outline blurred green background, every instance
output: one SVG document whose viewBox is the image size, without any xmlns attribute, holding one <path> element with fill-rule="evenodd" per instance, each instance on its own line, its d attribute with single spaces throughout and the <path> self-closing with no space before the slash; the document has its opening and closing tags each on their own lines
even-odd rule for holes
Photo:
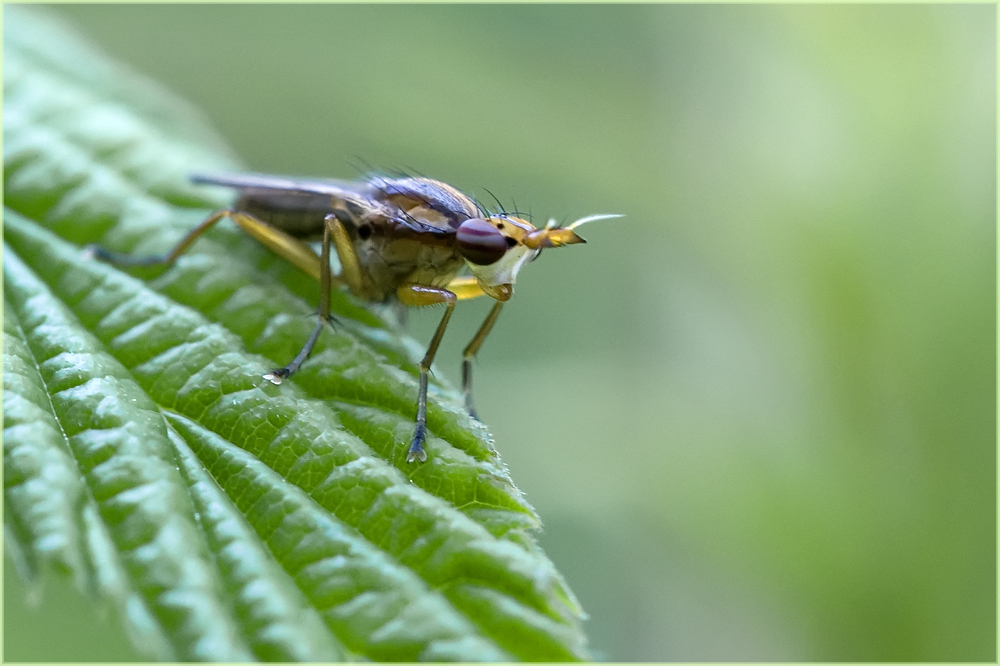
<svg viewBox="0 0 1000 666">
<path fill-rule="evenodd" d="M 197 105 L 253 171 L 352 178 L 368 167 L 408 167 L 488 200 L 487 187 L 507 205 L 565 222 L 590 213 L 621 212 L 628 217 L 584 227 L 589 244 L 547 254 L 523 272 L 513 299 L 478 358 L 476 403 L 515 479 L 546 521 L 542 543 L 591 613 L 588 632 L 601 658 L 619 661 L 718 660 L 996 661 L 996 10 L 994 6 L 336 6 L 63 6 L 56 9 L 100 46 Z M 7 576 L 7 659 L 31 658 L 37 640 L 19 622 L 83 621 L 55 591 L 38 611 L 24 612 L 22 588 Z M 438 372 L 457 382 L 459 353 L 490 305 L 475 302 L 461 306 L 439 355 Z M 116 659 L 120 631 L 60 623 L 60 639 L 99 643 L 96 654 Z M 413 314 L 412 334 L 427 340 L 440 312 Z"/>
</svg>

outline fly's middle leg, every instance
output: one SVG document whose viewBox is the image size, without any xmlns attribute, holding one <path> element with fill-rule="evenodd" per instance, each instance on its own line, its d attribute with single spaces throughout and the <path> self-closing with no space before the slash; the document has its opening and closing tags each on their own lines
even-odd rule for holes
<svg viewBox="0 0 1000 666">
<path fill-rule="evenodd" d="M 330 322 L 330 296 L 333 282 L 330 266 L 330 250 L 331 244 L 335 246 L 339 257 L 349 257 L 346 263 L 350 263 L 352 258 L 356 267 L 357 261 L 353 246 L 341 222 L 332 214 L 325 219 L 319 269 L 320 293 L 319 320 L 303 347 L 290 363 L 265 374 L 264 378 L 275 384 L 281 384 L 283 380 L 294 374 L 311 354 L 316 345 L 326 323 Z M 350 283 L 351 277 L 344 273 Z"/>
<path fill-rule="evenodd" d="M 447 308 L 433 336 L 420 366 L 419 388 L 415 431 L 407 455 L 407 462 L 425 461 L 427 456 L 422 444 L 426 438 L 427 388 L 429 371 L 435 355 L 455 307 L 458 298 L 454 293 L 445 289 L 418 285 L 404 285 L 397 290 L 397 296 L 402 303 L 409 306 L 422 306 L 445 303 Z"/>
</svg>

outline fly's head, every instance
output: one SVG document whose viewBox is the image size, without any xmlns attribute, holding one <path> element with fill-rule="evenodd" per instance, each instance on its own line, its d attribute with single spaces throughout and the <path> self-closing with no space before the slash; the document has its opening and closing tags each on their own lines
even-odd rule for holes
<svg viewBox="0 0 1000 666">
<path fill-rule="evenodd" d="M 497 300 L 506 301 L 512 293 L 512 286 L 519 272 L 524 265 L 538 256 L 543 249 L 587 242 L 573 230 L 586 222 L 621 216 L 617 215 L 595 215 L 580 219 L 565 227 L 556 227 L 553 219 L 543 229 L 537 229 L 528 221 L 508 215 L 495 215 L 484 218 L 472 218 L 462 222 L 457 231 L 457 246 L 483 291 Z"/>
</svg>

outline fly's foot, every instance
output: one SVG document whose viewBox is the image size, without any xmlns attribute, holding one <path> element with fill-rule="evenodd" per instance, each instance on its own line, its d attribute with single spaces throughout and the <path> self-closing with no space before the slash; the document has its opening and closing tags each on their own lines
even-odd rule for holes
<svg viewBox="0 0 1000 666">
<path fill-rule="evenodd" d="M 464 400 L 467 413 L 474 419 L 481 422 L 474 406 L 470 387 L 467 372 L 463 371 L 463 385 Z"/>
<path fill-rule="evenodd" d="M 282 381 L 291 375 L 292 371 L 286 367 L 281 367 L 263 375 L 263 378 L 276 385 L 280 385 Z"/>
<path fill-rule="evenodd" d="M 320 318 L 325 324 L 329 326 L 332 331 L 336 332 L 339 328 L 343 328 L 343 325 L 333 313 L 330 313 L 325 316 L 321 314 L 317 313 Z"/>
<path fill-rule="evenodd" d="M 411 444 L 408 451 L 406 460 L 409 464 L 417 461 L 422 462 L 426 461 L 427 457 L 426 451 L 423 449 L 422 444 L 426 436 L 426 428 L 418 424 Z"/>
<path fill-rule="evenodd" d="M 95 243 L 84 245 L 81 252 L 83 260 L 98 260 L 102 262 L 117 265 L 130 265 L 148 263 L 130 256 L 109 251 L 100 245 Z"/>
</svg>

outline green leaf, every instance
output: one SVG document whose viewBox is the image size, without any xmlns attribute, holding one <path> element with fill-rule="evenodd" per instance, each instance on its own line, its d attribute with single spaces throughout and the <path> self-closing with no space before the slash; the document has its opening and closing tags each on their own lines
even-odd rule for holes
<svg viewBox="0 0 1000 666">
<path fill-rule="evenodd" d="M 314 354 L 291 381 L 275 387 L 261 376 L 292 357 L 309 334 L 319 293 L 316 284 L 231 227 L 215 227 L 172 267 L 125 272 L 87 257 L 79 247 L 92 241 L 118 251 L 146 254 L 164 251 L 226 200 L 227 193 L 191 186 L 189 172 L 240 169 L 196 112 L 151 83 L 115 65 L 45 14 L 9 6 L 5 11 L 4 228 L 4 476 L 7 547 L 29 580 L 64 574 L 95 601 L 113 608 L 140 652 L 163 660 L 576 660 L 588 658 L 580 606 L 533 536 L 541 522 L 509 477 L 484 426 L 468 417 L 455 390 L 437 379 L 431 382 L 426 464 L 404 462 L 415 411 L 420 345 L 404 336 L 393 318 L 340 292 L 333 298 L 339 326 L 324 332 Z"/>
</svg>

